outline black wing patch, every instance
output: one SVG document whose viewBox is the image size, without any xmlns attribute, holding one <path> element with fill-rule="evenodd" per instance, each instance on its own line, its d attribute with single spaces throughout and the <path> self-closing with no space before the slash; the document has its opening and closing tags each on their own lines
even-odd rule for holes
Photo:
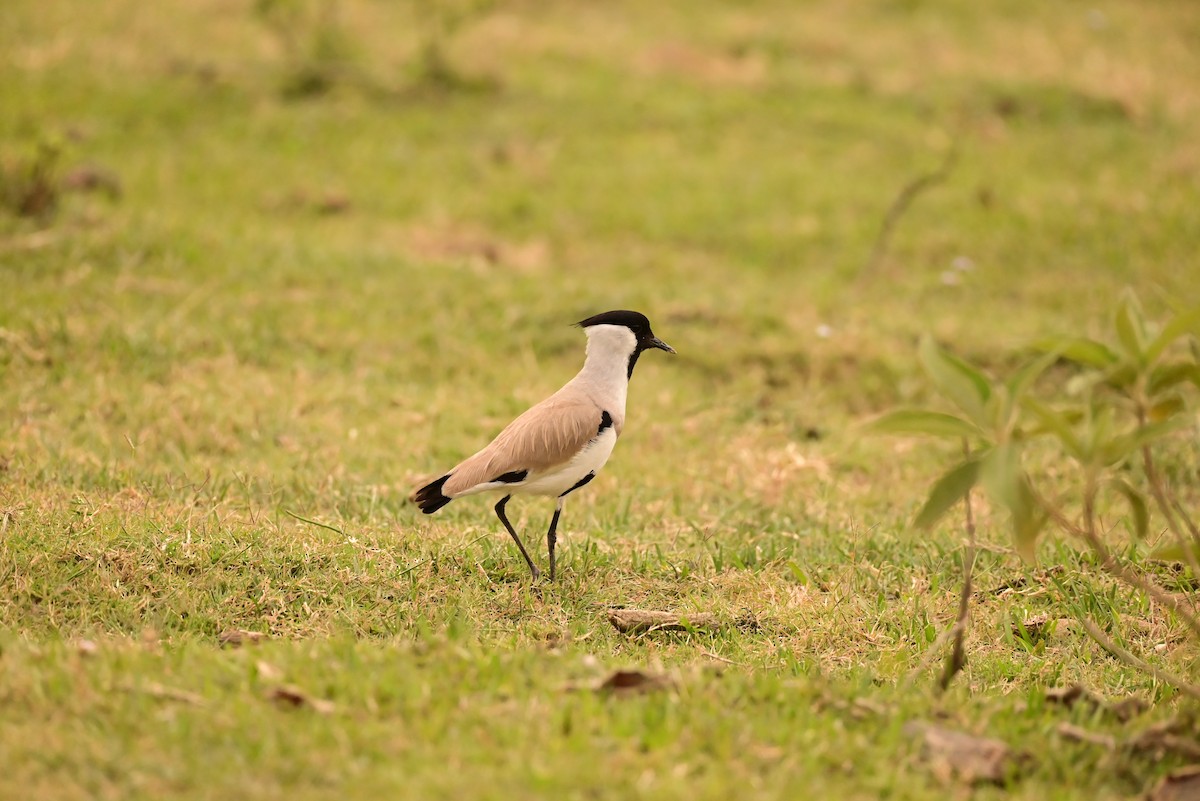
<svg viewBox="0 0 1200 801">
<path fill-rule="evenodd" d="M 601 421 L 597 431 L 598 436 L 613 425 L 613 421 L 611 415 L 606 411 L 602 411 Z"/>
<path fill-rule="evenodd" d="M 595 477 L 595 472 L 593 471 L 587 474 L 569 489 L 562 493 L 559 497 L 564 497 L 587 484 Z"/>
<path fill-rule="evenodd" d="M 518 483 L 524 481 L 528 475 L 528 470 L 518 470 L 503 474 L 491 480 L 492 482 L 509 483 Z"/>
</svg>

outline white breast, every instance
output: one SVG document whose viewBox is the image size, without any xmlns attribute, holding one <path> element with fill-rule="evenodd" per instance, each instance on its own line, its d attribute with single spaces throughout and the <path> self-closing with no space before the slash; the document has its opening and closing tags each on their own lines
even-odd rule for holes
<svg viewBox="0 0 1200 801">
<path fill-rule="evenodd" d="M 560 468 L 537 475 L 519 485 L 512 485 L 510 490 L 514 493 L 554 496 L 556 497 L 571 489 L 590 473 L 598 473 L 610 457 L 617 439 L 615 428 L 610 426 L 596 437 L 568 463 Z"/>
</svg>

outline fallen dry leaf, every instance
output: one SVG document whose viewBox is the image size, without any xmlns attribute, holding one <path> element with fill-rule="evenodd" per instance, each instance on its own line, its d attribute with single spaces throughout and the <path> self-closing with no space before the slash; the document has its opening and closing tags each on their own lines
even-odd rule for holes
<svg viewBox="0 0 1200 801">
<path fill-rule="evenodd" d="M 1160 722 L 1152 725 L 1128 741 L 1129 747 L 1136 751 L 1150 754 L 1159 759 L 1168 754 L 1176 754 L 1189 759 L 1200 760 L 1200 743 L 1192 735 L 1195 728 L 1193 723 L 1189 718 L 1183 717 Z"/>
<path fill-rule="evenodd" d="M 308 707 L 321 714 L 330 714 L 335 710 L 334 702 L 324 699 L 314 698 L 295 685 L 288 684 L 276 687 L 269 691 L 267 695 L 268 699 L 287 707 L 294 708 Z"/>
<path fill-rule="evenodd" d="M 595 688 L 598 693 L 603 693 L 620 695 L 642 693 L 669 688 L 671 684 L 670 680 L 664 676 L 657 676 L 634 670 L 619 670 L 614 672 Z"/>
<path fill-rule="evenodd" d="M 1013 774 L 1019 760 L 1004 741 L 972 735 L 924 722 L 910 722 L 903 728 L 907 734 L 923 736 L 925 755 L 935 776 L 945 782 L 955 779 L 968 784 L 979 784 L 983 783 L 1002 784 Z"/>
<path fill-rule="evenodd" d="M 62 185 L 64 189 L 83 192 L 101 192 L 114 199 L 119 198 L 123 192 L 120 181 L 115 172 L 105 168 L 93 165 L 85 165 L 68 172 L 62 179 Z"/>
<path fill-rule="evenodd" d="M 1147 801 L 1200 801 L 1200 765 L 1190 765 L 1173 771 L 1161 779 L 1158 783 L 1146 796 Z"/>
<path fill-rule="evenodd" d="M 218 636 L 219 645 L 224 648 L 237 648 L 247 644 L 257 644 L 268 637 L 264 633 L 245 630 L 236 629 L 223 631 Z"/>
<path fill-rule="evenodd" d="M 763 54 L 751 52 L 743 53 L 732 53 L 699 48 L 690 43 L 668 42 L 657 45 L 638 59 L 638 66 L 641 70 L 654 75 L 677 75 L 692 79 L 700 83 L 723 86 L 752 86 L 761 84 L 768 75 L 769 61 Z"/>
<path fill-rule="evenodd" d="M 708 613 L 698 613 L 678 614 L 660 611 L 628 609 L 614 609 L 609 612 L 608 621 L 621 633 L 638 633 L 663 630 L 713 629 L 719 627 L 719 621 L 715 615 Z"/>
<path fill-rule="evenodd" d="M 406 236 L 406 247 L 411 254 L 420 258 L 440 262 L 467 262 L 479 268 L 488 269 L 501 265 L 523 272 L 535 272 L 546 266 L 551 260 L 550 248 L 547 242 L 539 240 L 520 242 L 508 242 L 489 230 L 458 224 L 444 224 L 433 226 L 412 228 Z"/>
<path fill-rule="evenodd" d="M 298 188 L 279 196 L 273 196 L 266 201 L 268 206 L 274 210 L 288 212 L 311 212 L 324 216 L 342 214 L 352 210 L 352 199 L 344 192 L 337 189 L 320 189 Z"/>
<path fill-rule="evenodd" d="M 1029 587 L 1029 579 L 1025 576 L 1018 576 L 999 585 L 984 594 L 1002 596 L 1025 590 Z M 1066 569 L 1059 565 L 1037 571 L 1032 576 L 1038 580 L 1039 585 L 1033 589 L 1033 594 L 1042 594 L 1046 591 L 1042 585 L 1046 584 L 1049 576 L 1061 574 Z M 1022 594 L 1029 595 L 1030 593 L 1022 592 Z"/>
<path fill-rule="evenodd" d="M 1044 692 L 1045 700 L 1052 704 L 1059 704 L 1071 708 L 1081 701 L 1093 704 L 1099 704 L 1099 699 L 1081 685 L 1075 684 L 1069 686 L 1048 688 Z"/>
<path fill-rule="evenodd" d="M 1025 619 L 1018 625 L 1013 625 L 1013 634 L 1018 637 L 1025 636 L 1036 639 L 1048 636 L 1053 632 L 1066 632 L 1071 630 L 1076 626 L 1075 621 L 1069 618 L 1054 618 L 1048 614 L 1038 614 Z"/>
<path fill-rule="evenodd" d="M 850 716 L 857 720 L 864 720 L 873 717 L 883 717 L 889 714 L 889 710 L 883 705 L 866 698 L 856 698 L 850 703 Z"/>
<path fill-rule="evenodd" d="M 1100 746 L 1109 750 L 1114 750 L 1117 746 L 1116 740 L 1112 736 L 1087 730 L 1073 724 L 1063 722 L 1058 725 L 1056 731 L 1060 737 L 1071 741 L 1091 744 Z"/>
<path fill-rule="evenodd" d="M 257 676 L 266 681 L 276 681 L 282 678 L 283 673 L 280 669 L 269 663 L 259 659 L 255 664 L 255 668 Z"/>
<path fill-rule="evenodd" d="M 1120 722 L 1125 723 L 1148 710 L 1149 706 L 1145 701 L 1135 696 L 1130 696 L 1120 701 L 1111 703 L 1081 685 L 1076 684 L 1063 687 L 1048 688 L 1044 694 L 1047 703 L 1060 704 L 1068 708 L 1083 704 L 1110 714 Z"/>
<path fill-rule="evenodd" d="M 1123 723 L 1143 714 L 1150 709 L 1149 703 L 1141 698 L 1134 696 L 1130 696 L 1117 702 L 1108 704 L 1107 711 L 1119 721 Z"/>
</svg>

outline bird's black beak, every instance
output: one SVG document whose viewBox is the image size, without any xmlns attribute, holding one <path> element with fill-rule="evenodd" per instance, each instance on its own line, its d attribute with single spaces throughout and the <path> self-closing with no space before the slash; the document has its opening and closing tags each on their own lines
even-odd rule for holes
<svg viewBox="0 0 1200 801">
<path fill-rule="evenodd" d="M 656 337 L 652 337 L 646 344 L 646 348 L 654 348 L 662 350 L 672 354 L 677 353 L 674 349 L 662 340 Z"/>
</svg>

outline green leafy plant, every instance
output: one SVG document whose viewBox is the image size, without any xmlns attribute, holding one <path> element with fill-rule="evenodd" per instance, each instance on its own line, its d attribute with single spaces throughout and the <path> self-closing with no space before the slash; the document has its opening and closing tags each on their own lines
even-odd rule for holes
<svg viewBox="0 0 1200 801">
<path fill-rule="evenodd" d="M 254 12 L 259 21 L 270 30 L 279 44 L 285 63 L 282 91 L 285 96 L 295 98 L 311 97 L 327 93 L 336 86 L 357 83 L 371 89 L 377 88 L 361 67 L 359 42 L 344 22 L 345 0 L 255 0 Z M 466 75 L 454 64 L 449 52 L 451 44 L 462 31 L 491 13 L 497 0 L 423 0 L 411 4 L 408 22 L 416 38 L 416 48 L 408 67 L 412 84 L 419 90 L 438 92 L 494 89 L 494 81 Z"/>
<path fill-rule="evenodd" d="M 1065 337 L 1039 343 L 1019 366 L 1002 379 L 992 379 L 982 370 L 945 351 L 927 336 L 919 346 L 918 357 L 933 387 L 953 410 L 905 409 L 886 414 L 872 423 L 874 430 L 888 433 L 953 438 L 962 441 L 963 457 L 950 466 L 933 485 L 914 521 L 915 528 L 929 529 L 961 501 L 965 506 L 971 553 L 975 528 L 969 499 L 976 488 L 1007 513 L 1016 550 L 1029 561 L 1035 558 L 1037 541 L 1047 525 L 1088 545 L 1097 555 L 1103 568 L 1129 587 L 1144 592 L 1174 611 L 1198 638 L 1200 623 L 1192 612 L 1150 580 L 1134 564 L 1116 557 L 1101 534 L 1099 510 L 1103 504 L 1120 503 L 1128 508 L 1131 531 L 1139 541 L 1147 539 L 1154 517 L 1160 517 L 1172 540 L 1153 551 L 1158 558 L 1182 560 L 1199 576 L 1200 533 L 1183 500 L 1159 470 L 1155 455 L 1183 429 L 1196 424 L 1196 389 L 1200 387 L 1200 307 L 1183 311 L 1156 325 L 1148 321 L 1135 295 L 1124 293 L 1112 315 L 1109 342 L 1083 337 Z M 1070 377 L 1048 396 L 1038 381 L 1053 366 Z M 1039 450 L 1038 469 L 1031 469 L 1027 453 L 1036 442 Z M 967 610 L 963 606 L 958 624 L 960 641 Z M 966 564 L 964 584 L 970 584 L 970 564 Z"/>
<path fill-rule="evenodd" d="M 350 41 L 339 20 L 339 0 L 256 0 L 254 8 L 256 16 L 274 34 L 282 49 L 287 67 L 282 89 L 286 97 L 305 97 L 323 94 L 345 77 L 351 63 Z"/>
<path fill-rule="evenodd" d="M 0 207 L 19 217 L 46 219 L 53 216 L 58 209 L 61 193 L 60 166 L 63 147 L 53 139 L 43 138 L 28 155 L 0 160 Z"/>
<path fill-rule="evenodd" d="M 448 54 L 449 44 L 462 30 L 490 13 L 495 5 L 496 0 L 422 0 L 416 7 L 420 40 L 417 56 L 413 66 L 414 77 L 418 86 L 439 91 L 489 88 L 490 84 L 485 80 L 469 77 L 455 67 Z"/>
<path fill-rule="evenodd" d="M 1026 418 L 1023 403 L 1037 377 L 1059 358 L 1057 353 L 1044 354 L 1023 364 L 1005 381 L 992 381 L 980 370 L 939 348 L 928 336 L 919 345 L 918 358 L 936 390 L 956 407 L 954 412 L 914 409 L 898 410 L 874 421 L 873 428 L 883 432 L 957 438 L 964 443 L 964 458 L 949 468 L 934 484 L 913 524 L 922 530 L 933 525 L 980 484 L 992 500 L 1008 510 L 1018 551 L 1030 558 L 1045 517 L 1038 510 L 1030 478 L 1022 463 L 1023 449 L 1036 432 Z"/>
</svg>

